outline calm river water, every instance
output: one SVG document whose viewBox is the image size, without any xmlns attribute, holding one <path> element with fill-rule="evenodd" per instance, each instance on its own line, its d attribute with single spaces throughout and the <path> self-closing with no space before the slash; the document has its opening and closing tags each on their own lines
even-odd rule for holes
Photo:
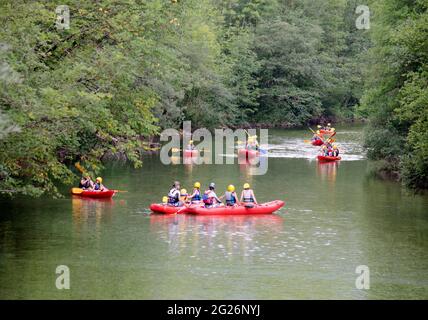
<svg viewBox="0 0 428 320">
<path fill-rule="evenodd" d="M 73 198 L 68 195 L 58 200 L 41 200 L 23 199 L 0 202 L 0 299 L 308 299 L 383 299 L 428 299 L 428 195 L 410 195 L 396 183 L 377 180 L 369 175 L 369 166 L 360 143 L 362 127 L 338 128 L 337 139 L 343 150 L 343 159 L 340 163 L 318 164 L 315 158 L 317 148 L 304 143 L 310 136 L 307 130 L 270 130 L 268 168 L 266 175 L 251 175 L 252 166 L 235 164 L 223 165 L 162 165 L 158 155 L 146 156 L 142 170 L 116 165 L 109 166 L 103 174 L 105 185 L 114 188 L 128 190 L 107 201 Z M 185 215 L 167 216 L 150 214 L 148 208 L 151 202 L 159 202 L 176 178 L 189 190 L 195 181 L 200 181 L 204 187 L 211 181 L 216 182 L 220 193 L 230 183 L 235 183 L 239 192 L 244 182 L 250 182 L 260 203 L 281 198 L 287 205 L 274 214 L 266 216 L 202 217 Z M 55 285 L 57 265 L 67 265 L 70 270 L 70 290 L 58 290 Z M 367 265 L 370 271 L 370 290 L 356 289 L 356 267 Z"/>
</svg>

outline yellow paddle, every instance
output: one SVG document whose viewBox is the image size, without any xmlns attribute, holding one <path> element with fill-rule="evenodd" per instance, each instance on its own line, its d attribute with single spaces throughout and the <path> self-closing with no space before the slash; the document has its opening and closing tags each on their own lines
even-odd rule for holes
<svg viewBox="0 0 428 320">
<path fill-rule="evenodd" d="M 72 188 L 71 191 L 72 194 L 79 194 L 83 193 L 84 190 L 80 188 Z"/>
<path fill-rule="evenodd" d="M 78 170 L 80 172 L 83 174 L 84 174 L 84 170 L 82 166 L 81 166 L 79 162 L 77 162 L 76 161 L 75 166 Z"/>
</svg>

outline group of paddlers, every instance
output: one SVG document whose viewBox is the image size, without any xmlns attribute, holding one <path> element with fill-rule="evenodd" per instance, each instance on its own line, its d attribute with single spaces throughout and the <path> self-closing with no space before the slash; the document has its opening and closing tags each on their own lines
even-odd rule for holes
<svg viewBox="0 0 428 320">
<path fill-rule="evenodd" d="M 102 184 L 103 179 L 101 177 L 97 177 L 95 181 L 95 183 L 89 175 L 84 175 L 81 180 L 79 184 L 79 188 L 90 191 L 105 191 L 109 190 Z"/>
<path fill-rule="evenodd" d="M 321 145 L 320 154 L 320 155 L 334 157 L 338 157 L 340 152 L 338 147 L 334 142 L 336 141 L 333 138 L 336 132 L 335 133 L 335 128 L 332 128 L 330 123 L 326 124 L 328 125 L 318 125 L 317 128 L 318 129 L 314 134 L 312 138 L 312 143 L 320 141 L 318 145 Z M 323 135 L 325 135 L 326 134 L 330 134 L 330 137 L 328 139 L 324 140 Z"/>
<path fill-rule="evenodd" d="M 243 190 L 239 199 L 238 198 L 234 185 L 229 185 L 223 196 L 218 197 L 215 191 L 216 188 L 215 183 L 211 182 L 208 187 L 208 189 L 203 192 L 200 190 L 201 186 L 200 182 L 195 182 L 192 192 L 189 194 L 186 189 L 182 189 L 179 181 L 175 181 L 167 196 L 163 197 L 163 203 L 172 206 L 186 206 L 193 204 L 201 203 L 206 207 L 216 207 L 225 205 L 228 206 L 234 206 L 239 205 L 252 206 L 257 203 L 257 201 L 253 191 L 248 183 L 243 184 Z M 224 198 L 225 203 L 222 202 Z"/>
</svg>

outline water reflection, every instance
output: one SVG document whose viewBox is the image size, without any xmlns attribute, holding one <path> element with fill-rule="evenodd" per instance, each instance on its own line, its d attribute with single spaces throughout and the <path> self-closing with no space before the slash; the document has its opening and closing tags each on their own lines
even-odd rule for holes
<svg viewBox="0 0 428 320">
<path fill-rule="evenodd" d="M 280 216 L 276 215 L 248 216 L 205 216 L 183 215 L 165 215 L 151 214 L 150 219 L 151 231 L 157 234 L 163 241 L 167 243 L 171 254 L 179 255 L 190 248 L 192 257 L 196 257 L 199 253 L 208 254 L 212 254 L 216 251 L 221 251 L 224 256 L 250 256 L 252 252 L 259 250 L 256 238 L 267 235 L 276 235 L 282 232 L 284 219 Z"/>
<path fill-rule="evenodd" d="M 115 204 L 115 202 L 111 199 L 98 199 L 82 198 L 77 196 L 73 196 L 72 201 L 72 213 L 74 229 L 78 234 L 83 233 L 89 228 L 95 228 L 96 231 L 99 231 L 101 223 L 104 221 L 110 221 L 111 217 L 112 210 Z"/>
<path fill-rule="evenodd" d="M 327 181 L 334 184 L 336 181 L 339 164 L 340 163 L 336 161 L 334 162 L 317 162 L 317 167 L 316 165 L 317 171 L 317 176 L 319 176 L 322 181 Z"/>
</svg>

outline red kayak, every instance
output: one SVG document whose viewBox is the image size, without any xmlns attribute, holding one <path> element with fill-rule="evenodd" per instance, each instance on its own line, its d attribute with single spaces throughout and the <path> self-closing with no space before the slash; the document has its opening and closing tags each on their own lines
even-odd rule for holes
<svg viewBox="0 0 428 320">
<path fill-rule="evenodd" d="M 323 143 L 323 141 L 321 140 L 312 140 L 312 145 L 317 146 L 321 146 Z"/>
<path fill-rule="evenodd" d="M 331 130 L 326 130 L 322 129 L 320 130 L 319 130 L 321 134 L 332 134 L 335 132 Z"/>
<path fill-rule="evenodd" d="M 98 191 L 94 191 L 84 190 L 81 192 L 72 192 L 73 195 L 77 195 L 81 197 L 93 198 L 98 199 L 107 198 L 111 198 L 114 196 L 115 192 L 114 190 Z"/>
<path fill-rule="evenodd" d="M 198 150 L 194 149 L 195 150 L 185 150 L 184 152 L 184 156 L 187 157 L 197 157 L 199 154 Z"/>
<path fill-rule="evenodd" d="M 341 157 L 329 156 L 324 156 L 318 155 L 317 157 L 320 162 L 328 162 L 337 161 L 341 160 Z"/>
<path fill-rule="evenodd" d="M 285 202 L 280 200 L 277 200 L 257 205 L 254 205 L 254 207 L 248 208 L 244 206 L 225 206 L 209 208 L 206 208 L 202 206 L 195 206 L 187 208 L 187 213 L 198 215 L 245 215 L 266 214 L 270 214 L 284 206 Z"/>
<path fill-rule="evenodd" d="M 259 151 L 246 149 L 239 149 L 238 152 L 238 156 L 243 157 L 249 158 L 253 158 L 259 156 Z"/>
<path fill-rule="evenodd" d="M 150 205 L 150 209 L 154 212 L 157 213 L 170 214 L 174 214 L 178 212 L 179 210 L 184 209 L 179 213 L 185 213 L 187 212 L 187 208 L 183 209 L 183 206 L 179 206 L 179 207 L 161 203 L 155 203 Z"/>
</svg>

